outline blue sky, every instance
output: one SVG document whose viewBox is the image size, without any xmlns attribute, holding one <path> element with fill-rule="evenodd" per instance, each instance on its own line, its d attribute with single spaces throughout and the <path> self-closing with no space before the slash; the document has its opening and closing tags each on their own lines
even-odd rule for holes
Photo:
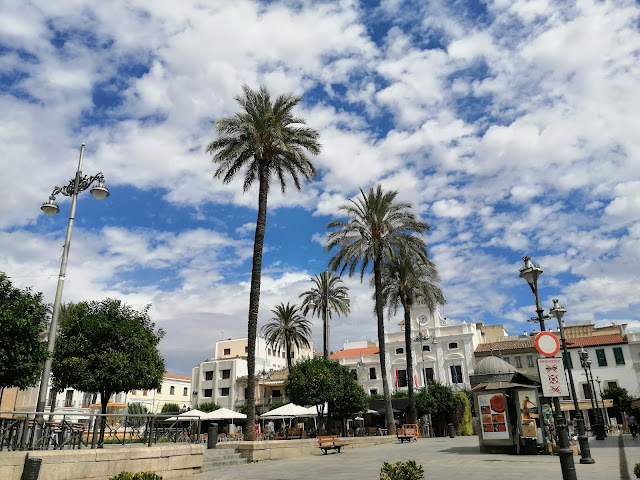
<svg viewBox="0 0 640 480">
<path fill-rule="evenodd" d="M 170 373 L 189 374 L 192 366 L 213 354 L 213 343 L 222 338 L 245 336 L 257 191 L 243 193 L 239 181 L 226 186 L 213 179 L 213 165 L 203 149 L 214 137 L 212 120 L 236 112 L 241 85 L 267 85 L 274 95 L 290 91 L 304 98 L 296 112 L 320 132 L 323 151 L 315 160 L 319 178 L 298 192 L 291 188 L 285 197 L 272 188 L 265 243 L 260 320 L 262 326 L 278 302 L 297 302 L 312 276 L 324 270 L 330 257 L 323 251 L 327 223 L 336 217 L 338 206 L 375 183 L 399 191 L 398 198 L 412 203 L 417 214 L 432 226 L 426 240 L 441 274 L 447 303 L 443 313 L 453 322 L 503 323 L 511 334 L 534 328 L 526 320 L 535 314 L 531 292 L 517 274 L 526 253 L 545 269 L 540 281 L 542 303 L 547 309 L 555 297 L 567 308 L 566 322 L 629 323 L 629 329 L 639 329 L 640 213 L 640 108 L 638 7 L 634 1 L 415 1 L 335 1 L 85 2 L 71 2 L 4 2 L 0 19 L 0 189 L 0 266 L 19 287 L 31 286 L 52 303 L 69 209 L 69 199 L 58 197 L 62 213 L 49 219 L 38 210 L 55 185 L 67 184 L 75 172 L 80 145 L 86 143 L 84 174 L 104 173 L 112 196 L 99 203 L 86 192 L 80 196 L 63 300 L 74 301 L 118 297 L 137 308 L 152 303 L 151 317 L 168 333 L 160 346 Z M 332 325 L 332 348 L 339 349 L 345 340 L 376 339 L 369 283 L 345 278 L 353 300 L 352 313 Z M 314 319 L 313 340 L 321 350 L 321 325 Z M 389 330 L 397 330 L 396 319 L 390 319 Z"/>
</svg>

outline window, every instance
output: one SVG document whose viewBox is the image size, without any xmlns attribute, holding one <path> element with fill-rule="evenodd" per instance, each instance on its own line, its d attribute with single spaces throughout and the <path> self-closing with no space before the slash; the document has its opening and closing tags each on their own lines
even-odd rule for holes
<svg viewBox="0 0 640 480">
<path fill-rule="evenodd" d="M 268 355 L 272 356 L 273 355 L 272 350 L 273 349 L 268 349 Z"/>
<path fill-rule="evenodd" d="M 451 350 L 459 349 L 458 348 L 458 343 L 456 342 L 451 342 L 448 344 L 448 348 Z"/>
<path fill-rule="evenodd" d="M 624 365 L 625 363 L 623 352 L 621 347 L 614 347 L 613 350 L 616 365 Z"/>
<path fill-rule="evenodd" d="M 243 394 L 245 399 L 247 398 L 248 392 L 248 388 L 245 387 L 243 390 Z M 263 396 L 264 398 L 264 395 Z"/>
<path fill-rule="evenodd" d="M 452 365 L 450 366 L 451 376 L 452 382 L 455 384 L 461 383 L 463 382 L 461 366 L 459 365 Z"/>
<path fill-rule="evenodd" d="M 131 395 L 137 395 L 137 390 L 132 390 L 131 393 Z"/>
<path fill-rule="evenodd" d="M 221 370 L 221 378 L 224 379 L 229 379 L 230 377 L 230 369 L 223 369 L 225 370 Z"/>
<path fill-rule="evenodd" d="M 89 407 L 91 403 L 91 394 L 89 393 L 84 393 L 83 396 L 82 406 L 85 407 Z"/>
<path fill-rule="evenodd" d="M 183 389 L 183 396 L 188 396 L 188 389 L 189 388 L 185 387 Z"/>
<path fill-rule="evenodd" d="M 596 349 L 596 356 L 598 361 L 598 365 L 601 366 L 607 366 L 607 362 L 604 349 Z"/>
<path fill-rule="evenodd" d="M 516 368 L 522 368 L 522 363 L 520 355 L 513 358 L 515 358 Z"/>
<path fill-rule="evenodd" d="M 592 395 L 591 386 L 587 383 L 582 384 L 582 385 L 584 397 L 586 399 L 591 399 L 592 397 Z"/>
<path fill-rule="evenodd" d="M 162 393 L 162 385 L 161 387 L 157 389 L 157 393 L 159 394 Z"/>
<path fill-rule="evenodd" d="M 424 374 L 427 381 L 434 381 L 434 369 L 430 367 L 426 367 L 424 370 Z"/>
<path fill-rule="evenodd" d="M 502 360 L 509 364 L 510 364 L 510 358 L 508 357 L 502 357 Z"/>
<path fill-rule="evenodd" d="M 404 349 L 402 348 L 396 348 L 395 353 L 398 354 L 402 354 L 404 353 Z"/>
<path fill-rule="evenodd" d="M 172 386 L 170 388 L 170 395 L 174 395 L 175 393 L 175 388 L 176 387 Z"/>
<path fill-rule="evenodd" d="M 225 387 L 220 389 L 220 395 L 221 397 L 225 397 L 229 396 L 229 388 L 227 387 Z"/>
<path fill-rule="evenodd" d="M 407 387 L 407 379 L 406 370 L 397 370 L 396 373 L 396 378 L 397 388 Z"/>
<path fill-rule="evenodd" d="M 223 352 L 224 355 L 230 355 L 231 353 L 231 349 L 229 348 L 225 348 Z"/>
<path fill-rule="evenodd" d="M 143 391 L 143 396 L 147 396 L 148 395 L 148 391 L 146 390 Z"/>
<path fill-rule="evenodd" d="M 528 367 L 534 367 L 534 359 L 532 355 L 528 355 L 526 356 L 527 360 L 527 363 Z"/>
<path fill-rule="evenodd" d="M 283 351 L 282 354 L 282 358 L 286 358 L 286 352 Z"/>
<path fill-rule="evenodd" d="M 377 395 L 378 393 L 378 389 L 376 388 L 372 388 L 374 389 L 370 389 L 370 395 Z"/>
<path fill-rule="evenodd" d="M 431 351 L 430 346 L 431 345 L 422 345 L 422 351 L 425 352 L 423 351 L 429 352 Z"/>
<path fill-rule="evenodd" d="M 271 395 L 273 397 L 281 398 L 280 390 L 278 389 L 274 390 L 272 390 Z"/>
<path fill-rule="evenodd" d="M 213 380 L 213 371 L 206 371 L 205 374 L 205 380 Z"/>
<path fill-rule="evenodd" d="M 369 379 L 374 380 L 372 379 L 377 379 L 376 368 L 374 367 L 370 367 L 369 372 Z"/>
<path fill-rule="evenodd" d="M 618 386 L 616 381 L 608 381 L 607 384 L 607 388 L 613 388 Z"/>
<path fill-rule="evenodd" d="M 564 365 L 566 369 L 573 369 L 572 357 L 571 356 L 570 352 L 566 352 L 566 355 L 563 351 L 563 357 Z"/>
<path fill-rule="evenodd" d="M 203 394 L 205 398 L 206 397 L 212 397 L 212 389 L 205 389 Z"/>
<path fill-rule="evenodd" d="M 245 353 L 248 353 L 248 346 L 245 346 L 244 349 Z"/>
</svg>

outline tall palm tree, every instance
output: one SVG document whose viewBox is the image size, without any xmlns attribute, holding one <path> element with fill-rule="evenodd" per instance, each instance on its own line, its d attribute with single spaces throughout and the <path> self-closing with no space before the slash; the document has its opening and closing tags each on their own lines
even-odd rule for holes
<svg viewBox="0 0 640 480">
<path fill-rule="evenodd" d="M 341 285 L 342 281 L 340 277 L 328 271 L 319 274 L 310 279 L 314 282 L 314 287 L 307 291 L 299 295 L 299 297 L 304 297 L 301 308 L 305 316 L 311 310 L 313 316 L 321 317 L 323 322 L 323 348 L 324 358 L 328 359 L 330 355 L 330 328 L 331 310 L 336 311 L 338 315 L 343 314 L 347 315 L 350 311 L 350 300 L 348 296 L 348 287 Z"/>
<path fill-rule="evenodd" d="M 271 318 L 269 322 L 262 327 L 262 331 L 268 344 L 273 348 L 285 348 L 287 359 L 287 363 L 290 370 L 292 364 L 292 347 L 294 346 L 299 349 L 305 346 L 309 347 L 310 345 L 308 340 L 311 336 L 311 322 L 302 315 L 300 308 L 296 305 L 285 305 L 282 303 L 271 310 L 275 316 Z"/>
<path fill-rule="evenodd" d="M 243 84 L 243 94 L 235 98 L 241 107 L 241 111 L 231 116 L 218 119 L 214 124 L 218 137 L 207 146 L 206 152 L 213 155 L 213 162 L 218 165 L 213 177 L 221 178 L 224 183 L 230 183 L 243 169 L 243 188 L 245 193 L 257 179 L 259 186 L 257 219 L 255 233 L 248 315 L 248 380 L 247 399 L 248 413 L 245 431 L 245 439 L 254 440 L 255 408 L 255 352 L 260 293 L 262 254 L 266 227 L 268 193 L 271 180 L 275 178 L 280 185 L 282 193 L 286 192 L 286 177 L 290 176 L 296 188 L 300 190 L 300 176 L 309 181 L 316 176 L 317 170 L 307 157 L 307 152 L 317 156 L 321 149 L 318 132 L 306 126 L 303 118 L 293 116 L 292 110 L 302 99 L 291 94 L 280 95 L 273 102 L 267 89 L 263 85 L 256 91 Z"/>
<path fill-rule="evenodd" d="M 419 297 L 432 312 L 438 304 L 442 305 L 446 303 L 441 289 L 437 284 L 440 280 L 438 272 L 434 263 L 428 259 L 400 250 L 393 250 L 383 263 L 382 272 L 382 279 L 383 287 L 382 296 L 390 315 L 394 315 L 401 304 L 404 314 L 405 342 L 409 400 L 408 423 L 417 423 L 417 417 L 414 388 L 413 357 L 411 323 L 411 308 Z"/>
<path fill-rule="evenodd" d="M 410 210 L 411 204 L 403 202 L 395 202 L 397 191 L 384 191 L 379 184 L 375 189 L 371 187 L 366 194 L 361 190 L 362 196 L 339 207 L 349 219 L 345 221 L 338 220 L 328 223 L 328 229 L 336 229 L 328 235 L 326 251 L 339 248 L 329 264 L 330 268 L 343 272 L 348 269 L 350 276 L 354 274 L 360 265 L 361 282 L 371 263 L 374 275 L 375 309 L 377 320 L 379 349 L 387 429 L 388 435 L 395 435 L 395 429 L 387 373 L 383 314 L 384 302 L 382 295 L 382 267 L 383 261 L 393 249 L 401 248 L 422 258 L 427 258 L 427 251 L 425 242 L 414 233 L 421 234 L 430 228 L 426 223 L 419 221 Z"/>
</svg>

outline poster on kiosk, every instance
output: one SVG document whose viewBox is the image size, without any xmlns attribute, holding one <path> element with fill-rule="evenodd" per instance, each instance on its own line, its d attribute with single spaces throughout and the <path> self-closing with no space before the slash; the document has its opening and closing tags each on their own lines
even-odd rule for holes
<svg viewBox="0 0 640 480">
<path fill-rule="evenodd" d="M 478 395 L 478 405 L 480 412 L 480 417 L 482 429 L 482 434 L 483 438 L 488 440 L 499 439 L 510 439 L 507 423 L 508 412 L 506 410 L 506 399 L 503 393 L 496 393 L 487 395 Z"/>
</svg>

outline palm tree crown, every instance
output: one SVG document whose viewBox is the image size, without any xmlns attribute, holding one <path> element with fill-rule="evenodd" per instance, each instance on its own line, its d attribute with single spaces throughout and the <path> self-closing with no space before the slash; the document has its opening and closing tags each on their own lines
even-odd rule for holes
<svg viewBox="0 0 640 480">
<path fill-rule="evenodd" d="M 273 103 L 267 89 L 262 85 L 257 91 L 243 85 L 243 95 L 235 97 L 242 110 L 231 116 L 218 119 L 214 124 L 218 138 L 207 145 L 206 152 L 213 155 L 213 162 L 218 165 L 213 177 L 222 179 L 223 183 L 230 183 L 243 169 L 243 188 L 246 193 L 255 180 L 259 181 L 258 206 L 254 245 L 248 315 L 247 398 L 248 413 L 245 429 L 245 439 L 254 440 L 255 410 L 255 352 L 260 294 L 262 256 L 266 226 L 268 195 L 271 181 L 274 177 L 280 183 L 281 191 L 286 192 L 286 176 L 291 176 L 296 188 L 300 190 L 300 176 L 309 181 L 317 175 L 316 169 L 306 156 L 306 151 L 316 156 L 322 148 L 318 142 L 319 132 L 305 126 L 305 120 L 292 115 L 292 108 L 300 102 L 302 98 L 287 94 L 279 96 Z"/>
<path fill-rule="evenodd" d="M 338 246 L 338 251 L 330 261 L 330 267 L 334 270 L 349 271 L 350 276 L 354 274 L 359 266 L 361 281 L 371 262 L 373 265 L 376 315 L 377 319 L 379 352 L 383 385 L 387 430 L 390 435 L 395 435 L 395 424 L 393 418 L 386 368 L 386 360 L 383 311 L 384 305 L 382 294 L 382 263 L 392 250 L 400 248 L 421 258 L 427 258 L 426 243 L 414 233 L 422 234 L 430 228 L 427 224 L 418 220 L 410 210 L 411 205 L 404 202 L 395 202 L 396 191 L 384 191 L 379 184 L 375 189 L 371 187 L 366 194 L 361 190 L 362 196 L 338 208 L 349 217 L 348 221 L 334 221 L 328 224 L 328 229 L 336 229 L 328 235 L 327 252 Z"/>
<path fill-rule="evenodd" d="M 311 323 L 302 314 L 298 306 L 288 304 L 285 306 L 282 302 L 272 310 L 275 316 L 271 318 L 269 322 L 263 326 L 262 331 L 265 336 L 268 345 L 274 348 L 285 348 L 287 357 L 287 362 L 290 369 L 292 364 L 292 347 L 294 346 L 299 349 L 303 346 L 310 346 L 308 339 L 311 335 Z"/>
<path fill-rule="evenodd" d="M 317 316 L 323 318 L 323 350 L 325 358 L 329 358 L 330 352 L 330 334 L 329 321 L 332 315 L 332 310 L 340 314 L 347 315 L 350 311 L 350 300 L 348 294 L 348 288 L 343 285 L 340 277 L 328 271 L 319 274 L 311 279 L 314 285 L 311 289 L 300 294 L 299 297 L 304 297 L 301 308 L 305 316 L 311 309 L 312 316 Z"/>
<path fill-rule="evenodd" d="M 444 305 L 446 301 L 440 288 L 437 284 L 440 280 L 435 264 L 429 260 L 416 255 L 408 254 L 402 250 L 393 250 L 385 260 L 382 267 L 382 282 L 383 286 L 382 295 L 383 301 L 387 305 L 390 315 L 395 314 L 399 305 L 402 305 L 404 312 L 405 344 L 409 399 L 408 418 L 408 423 L 416 423 L 416 408 L 415 404 L 412 339 L 411 309 L 416 299 L 420 298 L 432 312 L 438 304 Z"/>
</svg>

